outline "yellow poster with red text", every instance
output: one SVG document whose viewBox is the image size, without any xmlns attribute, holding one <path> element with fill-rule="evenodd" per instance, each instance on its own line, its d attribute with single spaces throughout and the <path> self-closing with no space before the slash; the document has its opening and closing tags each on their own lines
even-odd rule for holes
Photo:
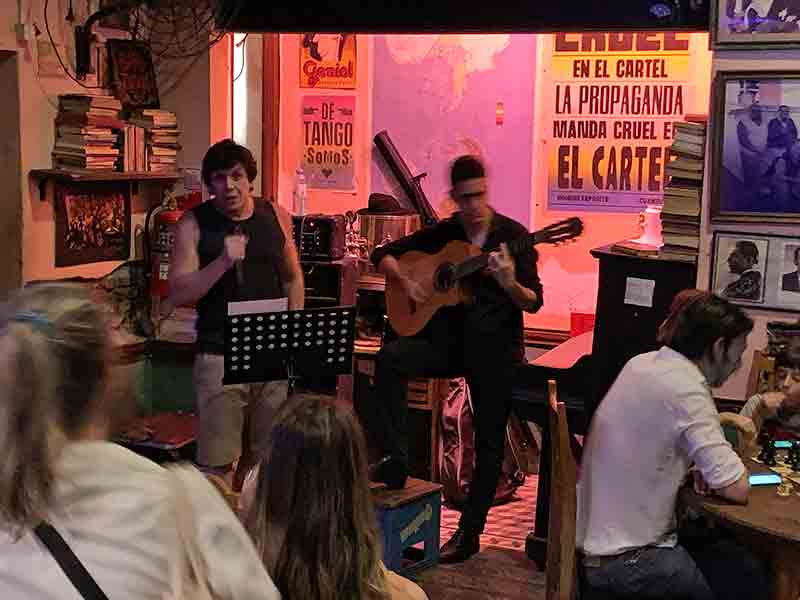
<svg viewBox="0 0 800 600">
<path fill-rule="evenodd" d="M 341 33 L 321 33 L 312 32 L 304 34 L 300 45 L 300 88 L 333 89 L 356 89 L 356 35 Z"/>
<path fill-rule="evenodd" d="M 640 212 L 649 205 L 661 205 L 664 180 L 664 169 L 673 135 L 673 122 L 682 120 L 695 106 L 695 82 L 691 71 L 690 34 L 661 32 L 628 33 L 555 34 L 550 59 L 551 85 L 548 163 L 548 209 L 569 211 Z"/>
</svg>

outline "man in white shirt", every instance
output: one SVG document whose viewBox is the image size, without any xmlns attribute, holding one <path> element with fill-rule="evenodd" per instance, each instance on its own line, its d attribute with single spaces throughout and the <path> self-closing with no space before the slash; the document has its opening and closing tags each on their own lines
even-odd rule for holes
<svg viewBox="0 0 800 600">
<path fill-rule="evenodd" d="M 768 597 L 768 585 L 759 563 L 730 540 L 714 540 L 713 550 L 705 543 L 686 548 L 680 541 L 675 513 L 677 493 L 692 469 L 697 491 L 714 494 L 736 503 L 747 503 L 749 486 L 747 470 L 724 436 L 710 390 L 722 384 L 739 366 L 753 323 L 741 309 L 710 293 L 687 289 L 674 298 L 670 315 L 660 328 L 659 341 L 665 345 L 660 350 L 636 356 L 627 363 L 594 414 L 583 455 L 578 490 L 577 545 L 584 554 L 583 565 L 588 598 L 711 600 L 715 599 Z"/>
</svg>

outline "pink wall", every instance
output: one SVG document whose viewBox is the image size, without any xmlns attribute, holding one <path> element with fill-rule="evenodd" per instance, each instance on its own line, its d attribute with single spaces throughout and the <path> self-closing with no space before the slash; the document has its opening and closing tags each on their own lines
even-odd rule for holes
<svg viewBox="0 0 800 600">
<path fill-rule="evenodd" d="M 343 213 L 349 210 L 354 211 L 366 206 L 369 192 L 369 174 L 372 144 L 370 135 L 371 109 L 370 95 L 372 76 L 371 60 L 372 48 L 372 35 L 357 35 L 357 59 L 356 90 L 340 90 L 300 88 L 300 48 L 301 34 L 281 34 L 281 78 L 279 178 L 278 202 L 291 211 L 295 172 L 300 163 L 303 144 L 301 116 L 301 102 L 304 95 L 354 96 L 356 104 L 354 135 L 355 177 L 355 191 L 317 190 L 309 189 L 305 213 Z"/>
</svg>

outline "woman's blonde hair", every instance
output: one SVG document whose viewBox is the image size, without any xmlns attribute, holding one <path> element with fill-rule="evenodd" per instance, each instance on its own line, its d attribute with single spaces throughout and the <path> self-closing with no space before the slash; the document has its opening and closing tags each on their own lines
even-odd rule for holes
<svg viewBox="0 0 800 600">
<path fill-rule="evenodd" d="M 389 598 L 381 557 L 381 547 L 369 488 L 364 436 L 352 412 L 323 398 L 301 397 L 287 402 L 276 417 L 265 457 L 260 467 L 255 498 L 245 522 L 269 573 L 285 600 L 340 600 L 360 600 Z"/>
<path fill-rule="evenodd" d="M 80 433 L 91 420 L 106 375 L 109 340 L 102 312 L 81 286 L 63 284 L 41 284 L 14 293 L 6 305 L 0 324 L 0 394 L 0 440 L 3 456 L 0 466 L 0 526 L 16 535 L 46 518 L 52 495 L 54 463 L 63 441 Z"/>
</svg>

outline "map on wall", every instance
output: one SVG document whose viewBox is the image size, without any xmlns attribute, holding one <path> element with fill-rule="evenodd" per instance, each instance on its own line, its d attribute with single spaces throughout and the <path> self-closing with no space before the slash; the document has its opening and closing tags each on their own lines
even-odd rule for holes
<svg viewBox="0 0 800 600">
<path fill-rule="evenodd" d="M 433 207 L 442 215 L 450 212 L 448 167 L 451 161 L 462 153 L 482 155 L 489 169 L 491 202 L 497 210 L 529 226 L 530 217 L 533 104 L 536 47 L 535 36 L 447 34 L 443 35 L 375 35 L 373 103 L 373 132 L 387 130 L 413 175 L 427 173 L 421 184 Z M 381 161 L 376 158 L 373 162 L 371 191 L 398 195 L 403 194 L 391 173 L 385 172 Z"/>
</svg>

